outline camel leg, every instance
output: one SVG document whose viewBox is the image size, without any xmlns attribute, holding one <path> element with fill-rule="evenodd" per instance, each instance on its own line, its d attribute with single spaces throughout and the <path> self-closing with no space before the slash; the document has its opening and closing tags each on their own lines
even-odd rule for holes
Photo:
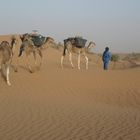
<svg viewBox="0 0 140 140">
<path fill-rule="evenodd" d="M 29 57 L 27 53 L 26 55 L 26 59 L 27 63 L 26 61 L 27 67 L 29 69 L 30 73 L 33 73 L 32 69 L 29 63 Z"/>
<path fill-rule="evenodd" d="M 86 62 L 86 69 L 88 69 L 88 58 L 84 53 L 84 55 Z"/>
<path fill-rule="evenodd" d="M 36 56 L 36 52 L 33 52 L 33 54 L 35 62 L 35 66 L 37 66 Z"/>
<path fill-rule="evenodd" d="M 63 64 L 64 56 L 62 56 L 61 59 L 61 67 L 63 70 Z"/>
<path fill-rule="evenodd" d="M 74 66 L 72 60 L 72 54 L 73 53 L 69 52 L 69 60 L 71 64 L 72 68 L 74 68 Z"/>
<path fill-rule="evenodd" d="M 80 51 L 78 54 L 78 68 L 80 71 Z"/>
<path fill-rule="evenodd" d="M 42 59 L 43 55 L 42 56 L 42 51 L 38 49 L 38 53 L 40 57 L 41 61 L 40 59 L 40 63 L 39 67 L 41 67 L 42 63 Z"/>
<path fill-rule="evenodd" d="M 18 57 L 16 60 L 16 64 L 13 66 L 14 70 L 14 72 L 18 72 L 18 67 L 19 61 L 18 63 L 19 59 Z"/>
<path fill-rule="evenodd" d="M 0 58 L 0 71 L 2 68 L 2 60 Z"/>
<path fill-rule="evenodd" d="M 18 68 L 17 64 L 15 65 L 13 65 L 14 72 L 18 72 Z"/>
<path fill-rule="evenodd" d="M 9 86 L 11 85 L 11 84 L 9 80 L 9 73 L 10 73 L 9 69 L 10 65 L 8 64 L 6 64 L 6 81 Z"/>
<path fill-rule="evenodd" d="M 16 64 L 11 65 L 11 66 L 14 70 L 14 72 L 18 72 L 18 67 L 17 69 L 18 65 L 17 67 L 18 61 L 18 57 L 16 60 Z M 13 56 L 10 61 L 10 64 L 12 64 L 12 62 L 13 58 L 12 60 Z"/>
<path fill-rule="evenodd" d="M 41 50 L 37 49 L 35 52 L 33 52 L 34 58 L 35 59 L 35 66 L 36 66 L 36 68 L 39 70 L 42 64 L 42 57 L 43 56 Z M 37 66 L 37 62 L 36 59 L 38 59 L 36 58 L 37 55 L 38 54 L 40 56 L 40 63 L 39 63 L 39 66 Z M 36 54 L 37 53 L 37 54 Z"/>
</svg>

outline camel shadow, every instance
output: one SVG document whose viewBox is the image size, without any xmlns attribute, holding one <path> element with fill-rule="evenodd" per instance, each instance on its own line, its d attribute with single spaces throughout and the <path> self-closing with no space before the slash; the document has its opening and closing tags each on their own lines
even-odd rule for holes
<svg viewBox="0 0 140 140">
<path fill-rule="evenodd" d="M 32 66 L 32 70 L 30 70 L 27 66 L 19 65 L 18 64 L 18 68 L 23 69 L 21 70 L 27 71 L 31 73 L 33 73 L 40 70 L 41 68 L 42 67 L 36 66 Z"/>
</svg>

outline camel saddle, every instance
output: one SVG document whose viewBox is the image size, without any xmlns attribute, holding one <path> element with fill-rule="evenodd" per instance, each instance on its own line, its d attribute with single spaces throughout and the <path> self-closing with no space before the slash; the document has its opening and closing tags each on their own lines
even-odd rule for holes
<svg viewBox="0 0 140 140">
<path fill-rule="evenodd" d="M 85 47 L 85 43 L 86 45 L 87 40 L 82 38 L 83 37 L 72 37 L 68 38 L 64 40 L 64 45 L 67 41 L 71 41 L 72 45 L 76 45 L 76 47 L 81 48 Z"/>
<path fill-rule="evenodd" d="M 44 43 L 46 38 L 44 36 L 40 35 L 31 35 L 32 40 L 35 46 L 39 47 L 43 45 Z"/>
</svg>

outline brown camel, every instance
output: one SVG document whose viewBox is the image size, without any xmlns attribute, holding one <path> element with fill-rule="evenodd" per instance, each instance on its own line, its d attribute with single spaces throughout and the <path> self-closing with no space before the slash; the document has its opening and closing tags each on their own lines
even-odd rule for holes
<svg viewBox="0 0 140 140">
<path fill-rule="evenodd" d="M 33 71 L 29 63 L 29 56 L 32 52 L 35 62 L 35 66 L 37 66 L 37 60 L 36 62 L 37 57 L 37 53 L 39 55 L 41 60 L 39 65 L 39 69 L 42 63 L 42 57 L 43 57 L 42 53 L 42 49 L 44 45 L 47 46 L 53 44 L 55 44 L 54 39 L 50 37 L 43 37 L 43 38 L 40 43 L 37 44 L 35 41 L 36 41 L 34 37 L 35 36 L 33 36 L 29 34 L 25 34 L 22 36 L 20 36 L 20 38 L 22 42 L 20 49 L 19 57 L 21 56 L 23 51 L 24 51 L 26 55 L 27 65 L 28 68 L 31 73 L 33 72 Z"/>
<path fill-rule="evenodd" d="M 0 61 L 1 59 L 0 64 L 0 68 L 3 75 L 6 80 L 7 84 L 10 86 L 11 84 L 9 78 L 9 74 L 10 70 L 9 69 L 11 65 L 13 54 L 13 50 L 16 44 L 16 40 L 17 39 L 13 38 L 12 39 L 11 43 L 10 43 L 6 41 L 2 41 L 0 45 Z M 3 70 L 5 70 L 6 75 L 5 76 Z"/>
<path fill-rule="evenodd" d="M 88 69 L 88 56 L 87 58 L 86 53 L 88 50 L 89 49 L 96 46 L 97 45 L 93 42 L 90 42 L 88 46 L 87 47 L 83 46 L 81 47 L 77 46 L 75 42 L 75 38 L 70 38 L 72 39 L 68 39 L 64 40 L 64 47 L 63 54 L 61 58 L 61 66 L 63 69 L 63 64 L 64 56 L 66 55 L 66 51 L 68 52 L 69 56 L 69 60 L 71 64 L 72 68 L 74 68 L 74 66 L 72 60 L 72 53 L 74 53 L 78 54 L 78 69 L 80 69 L 80 58 L 82 54 L 85 58 L 86 62 L 86 69 Z"/>
</svg>

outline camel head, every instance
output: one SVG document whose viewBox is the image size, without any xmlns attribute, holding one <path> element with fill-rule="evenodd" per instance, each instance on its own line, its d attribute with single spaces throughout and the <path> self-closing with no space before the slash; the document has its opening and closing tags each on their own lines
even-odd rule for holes
<svg viewBox="0 0 140 140">
<path fill-rule="evenodd" d="M 96 46 L 96 43 L 91 41 L 90 43 L 89 41 L 89 45 L 87 47 L 88 49 L 93 48 Z"/>
<path fill-rule="evenodd" d="M 92 42 L 89 42 L 88 46 L 86 48 L 86 52 L 91 52 L 91 51 L 95 46 L 96 48 L 96 43 L 91 41 Z"/>
</svg>

